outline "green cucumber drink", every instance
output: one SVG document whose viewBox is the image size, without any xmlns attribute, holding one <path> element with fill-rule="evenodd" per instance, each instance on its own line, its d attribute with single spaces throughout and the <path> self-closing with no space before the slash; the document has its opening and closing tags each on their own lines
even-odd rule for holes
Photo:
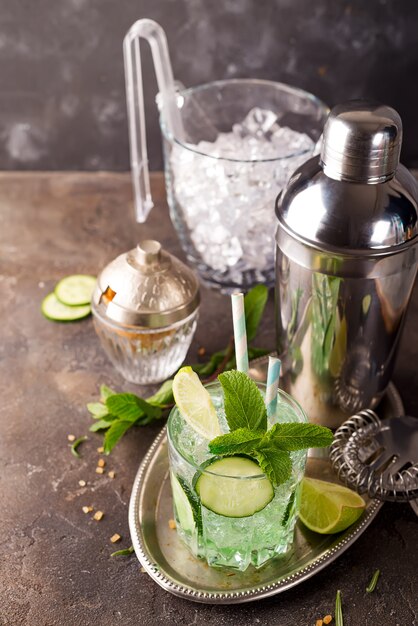
<svg viewBox="0 0 418 626">
<path fill-rule="evenodd" d="M 286 478 L 281 484 L 276 484 L 270 473 L 263 471 L 261 466 L 269 454 L 274 454 L 272 438 L 267 436 L 267 431 L 276 424 L 285 423 L 287 430 L 296 424 L 306 424 L 307 418 L 301 407 L 286 393 L 279 391 L 276 414 L 267 418 L 263 432 L 258 426 L 251 431 L 247 428 L 230 429 L 239 425 L 231 417 L 227 420 L 226 412 L 231 414 L 231 403 L 225 405 L 225 390 L 219 382 L 211 383 L 205 388 L 208 393 L 206 402 L 200 397 L 200 408 L 194 410 L 198 384 L 195 374 L 195 388 L 189 390 L 185 382 L 184 390 L 175 392 L 177 405 L 171 412 L 168 422 L 169 459 L 175 518 L 179 535 L 195 556 L 205 559 L 209 565 L 230 567 L 243 571 L 251 564 L 258 568 L 274 557 L 287 552 L 292 543 L 299 506 L 299 490 L 305 467 L 307 449 L 292 449 L 291 445 L 286 452 L 276 450 L 280 469 L 281 455 L 289 459 Z M 225 432 L 235 440 L 227 446 L 211 446 L 218 454 L 209 449 L 210 440 L 221 442 Z M 250 383 L 257 389 L 264 395 L 265 385 Z M 242 439 L 253 439 L 244 443 Z M 210 400 L 214 408 L 208 406 Z M 190 371 L 184 377 L 191 376 Z M 326 438 L 329 444 L 328 432 Z"/>
</svg>

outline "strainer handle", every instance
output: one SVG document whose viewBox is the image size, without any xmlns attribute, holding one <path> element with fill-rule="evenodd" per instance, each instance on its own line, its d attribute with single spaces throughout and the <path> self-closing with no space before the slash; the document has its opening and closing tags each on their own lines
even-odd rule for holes
<svg viewBox="0 0 418 626">
<path fill-rule="evenodd" d="M 123 45 L 129 134 L 131 171 L 137 222 L 144 223 L 153 205 L 151 195 L 146 136 L 146 128 L 140 48 L 140 38 L 144 39 L 150 44 L 158 86 L 161 97 L 161 115 L 169 134 L 182 141 L 183 132 L 180 114 L 176 102 L 176 93 L 166 37 L 164 31 L 159 24 L 149 19 L 142 19 L 135 22 L 126 34 Z"/>
</svg>

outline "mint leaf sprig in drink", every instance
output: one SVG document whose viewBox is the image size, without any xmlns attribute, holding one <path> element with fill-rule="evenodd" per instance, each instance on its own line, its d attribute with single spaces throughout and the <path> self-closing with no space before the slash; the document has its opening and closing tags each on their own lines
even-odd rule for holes
<svg viewBox="0 0 418 626">
<path fill-rule="evenodd" d="M 209 451 L 220 456 L 227 456 L 244 453 L 254 457 L 273 484 L 277 486 L 288 480 L 291 472 L 291 465 L 290 452 L 315 447 L 324 447 L 330 445 L 333 437 L 332 432 L 327 428 L 317 425 L 305 423 L 276 423 L 267 431 L 267 412 L 262 394 L 255 383 L 244 372 L 232 371 L 221 374 L 218 378 L 223 388 L 224 398 L 225 415 L 230 431 L 213 439 L 209 444 Z"/>
<path fill-rule="evenodd" d="M 255 382 L 248 377 L 245 373 L 233 370 L 219 375 L 218 379 L 223 389 L 224 396 L 225 416 L 231 431 L 241 428 L 246 428 L 252 430 L 260 430 L 265 431 L 267 428 L 267 412 L 263 397 L 259 391 Z"/>
</svg>

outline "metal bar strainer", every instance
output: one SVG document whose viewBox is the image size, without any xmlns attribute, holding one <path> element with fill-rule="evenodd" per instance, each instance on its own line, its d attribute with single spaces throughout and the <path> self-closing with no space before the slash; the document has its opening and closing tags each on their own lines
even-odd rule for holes
<svg viewBox="0 0 418 626">
<path fill-rule="evenodd" d="M 361 494 L 367 492 L 370 497 L 385 501 L 407 502 L 418 498 L 418 419 L 410 416 L 403 416 L 380 420 L 374 411 L 366 409 L 351 417 L 337 429 L 330 451 L 330 460 L 341 481 Z"/>
</svg>

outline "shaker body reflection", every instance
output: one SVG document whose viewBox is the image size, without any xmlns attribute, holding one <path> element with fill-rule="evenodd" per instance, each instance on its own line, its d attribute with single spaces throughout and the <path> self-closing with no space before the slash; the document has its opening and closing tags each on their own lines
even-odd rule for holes
<svg viewBox="0 0 418 626">
<path fill-rule="evenodd" d="M 278 340 L 278 352 L 282 360 L 283 388 L 300 402 L 312 421 L 336 428 L 349 415 L 367 407 L 374 408 L 383 395 L 391 378 L 405 313 L 416 274 L 414 254 L 405 259 L 405 268 L 400 267 L 393 275 L 359 279 L 348 276 L 334 276 L 296 265 L 279 249 L 276 261 L 276 329 Z"/>
</svg>

